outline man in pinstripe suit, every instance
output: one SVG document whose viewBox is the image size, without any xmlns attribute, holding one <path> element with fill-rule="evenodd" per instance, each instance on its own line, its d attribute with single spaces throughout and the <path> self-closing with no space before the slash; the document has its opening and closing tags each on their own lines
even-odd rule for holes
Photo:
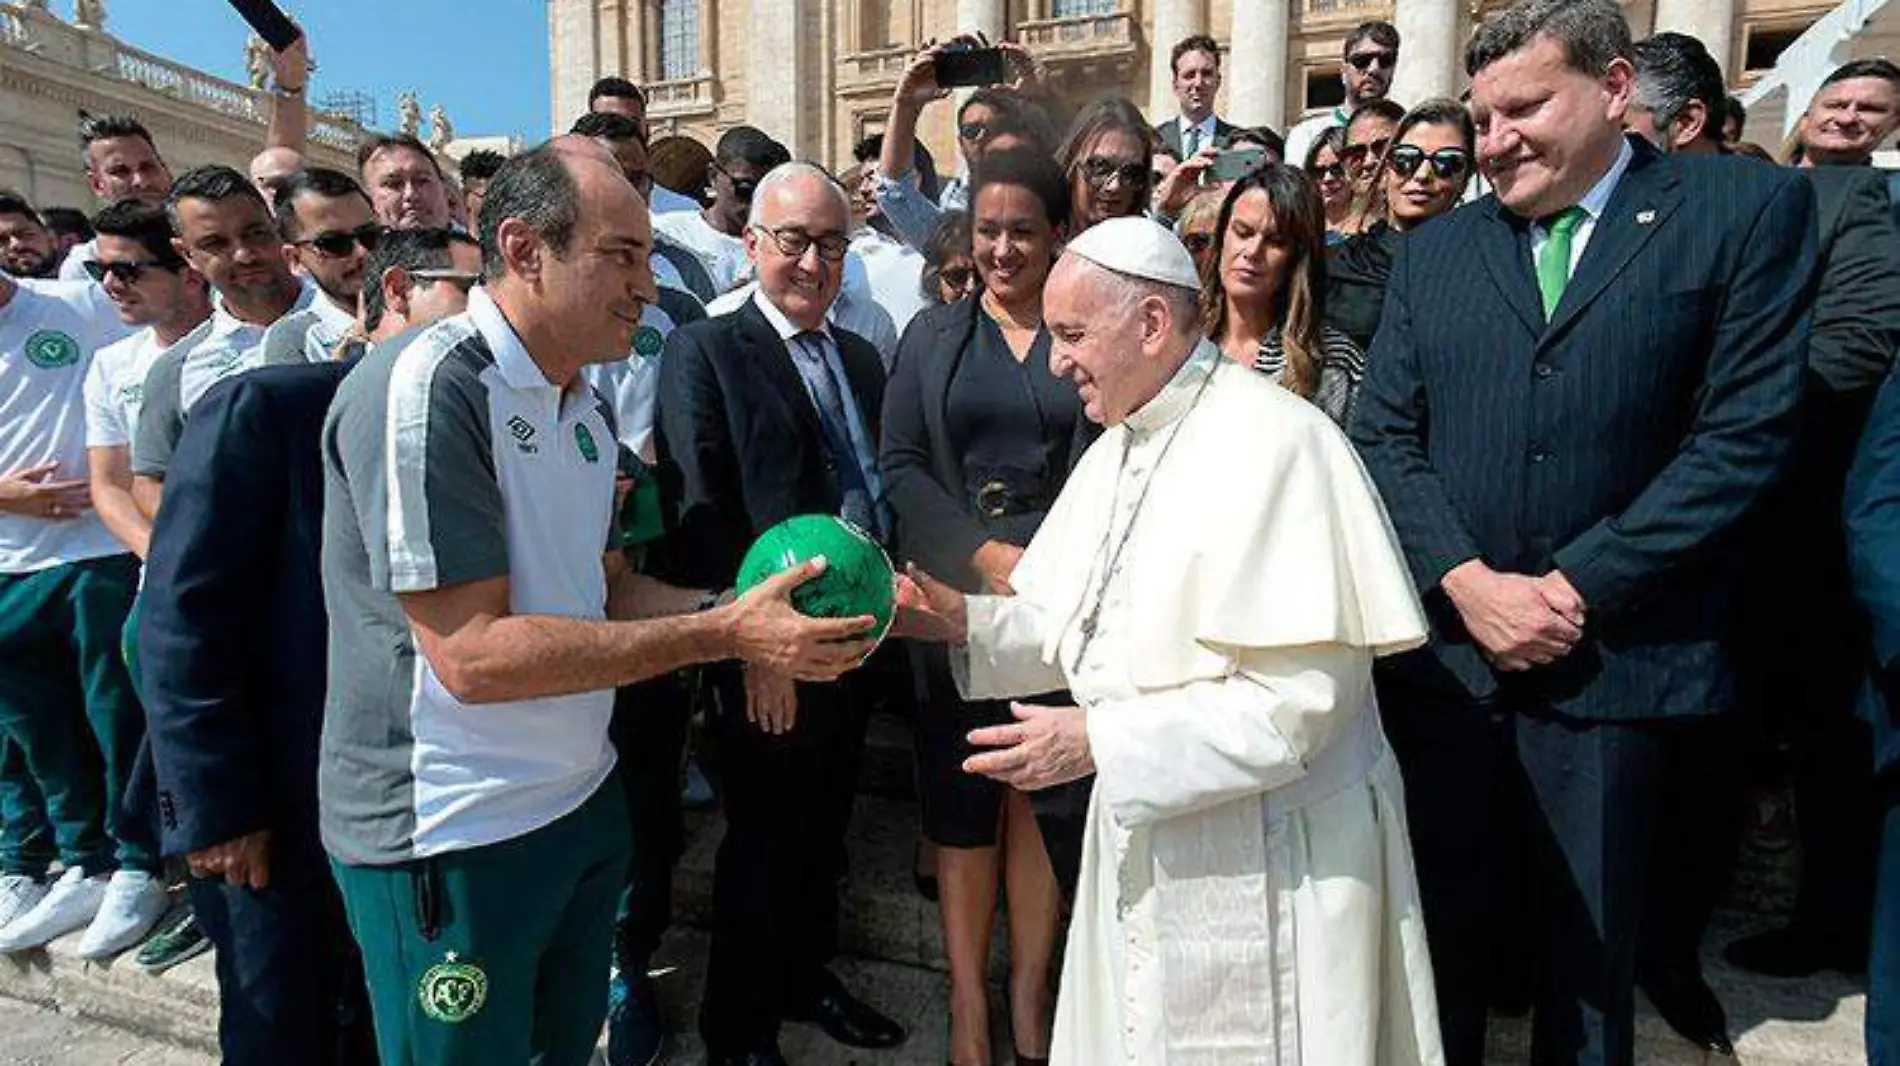
<svg viewBox="0 0 1900 1066">
<path fill-rule="evenodd" d="M 1733 529 L 1787 464 L 1795 431 L 1815 252 L 1813 190 L 1795 176 L 1718 159 L 1666 157 L 1621 133 L 1632 90 L 1629 31 L 1615 0 L 1524 0 L 1478 30 L 1467 53 L 1481 164 L 1496 193 L 1409 240 L 1398 256 L 1354 431 L 1432 614 L 1434 643 L 1388 670 L 1381 687 L 1387 729 L 1402 760 L 1449 1064 L 1482 1063 L 1491 922 L 1493 874 L 1521 865 L 1540 952 L 1533 1062 L 1632 1064 L 1635 948 L 1664 747 L 1687 739 L 1733 700 L 1726 644 L 1736 584 Z M 1508 818 L 1521 833 L 1493 831 Z"/>
</svg>

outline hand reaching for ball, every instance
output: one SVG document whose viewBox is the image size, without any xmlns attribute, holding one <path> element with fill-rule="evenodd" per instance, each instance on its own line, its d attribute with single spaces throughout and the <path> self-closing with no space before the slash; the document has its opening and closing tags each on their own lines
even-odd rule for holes
<svg viewBox="0 0 1900 1066">
<path fill-rule="evenodd" d="M 826 562 L 822 555 L 766 578 L 722 611 L 729 611 L 734 657 L 798 681 L 832 681 L 859 664 L 877 644 L 870 636 L 877 624 L 874 616 L 864 615 L 848 618 L 812 618 L 800 613 L 791 602 L 792 591 L 824 572 Z"/>
</svg>

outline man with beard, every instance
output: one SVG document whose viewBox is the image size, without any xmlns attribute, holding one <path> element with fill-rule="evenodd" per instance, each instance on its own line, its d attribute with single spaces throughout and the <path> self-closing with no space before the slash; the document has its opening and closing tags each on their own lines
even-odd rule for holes
<svg viewBox="0 0 1900 1066">
<path fill-rule="evenodd" d="M 122 115 L 89 115 L 82 117 L 79 134 L 89 188 L 101 205 L 110 205 L 129 198 L 157 206 L 164 203 L 174 177 L 158 151 L 150 133 L 138 120 Z M 65 257 L 58 271 L 61 281 L 88 281 L 83 263 L 95 256 L 94 243 L 81 244 Z"/>
<path fill-rule="evenodd" d="M 340 338 L 357 324 L 367 258 L 385 230 L 375 219 L 368 197 L 351 177 L 327 168 L 310 168 L 292 175 L 278 187 L 273 213 L 284 243 L 285 253 L 320 292 L 306 309 L 288 315 L 270 327 L 262 343 L 262 362 L 266 365 L 322 361 Z"/>
<path fill-rule="evenodd" d="M 1362 23 L 1346 37 L 1342 51 L 1341 79 L 1345 89 L 1345 99 L 1336 108 L 1300 122 L 1288 135 L 1282 158 L 1296 165 L 1304 161 L 1313 142 L 1327 129 L 1344 125 L 1366 104 L 1386 99 L 1396 72 L 1400 49 L 1400 35 L 1391 23 L 1376 20 Z"/>
<path fill-rule="evenodd" d="M 0 270 L 17 279 L 51 279 L 57 275 L 56 240 L 36 210 L 24 200 L 12 195 L 0 194 Z"/>
<path fill-rule="evenodd" d="M 438 162 L 426 146 L 412 135 L 397 134 L 371 138 L 358 149 L 357 157 L 362 186 L 368 191 L 378 220 L 388 228 L 446 228 L 453 222 L 447 182 Z"/>
</svg>

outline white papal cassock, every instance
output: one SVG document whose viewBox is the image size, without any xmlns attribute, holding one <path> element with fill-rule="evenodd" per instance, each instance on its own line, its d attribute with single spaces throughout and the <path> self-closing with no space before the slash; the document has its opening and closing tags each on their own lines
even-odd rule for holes
<svg viewBox="0 0 1900 1066">
<path fill-rule="evenodd" d="M 1160 394 L 1102 437 L 1082 460 L 1012 577 L 1015 598 L 971 597 L 968 645 L 956 664 L 966 697 L 997 698 L 1069 688 L 1084 707 L 1097 773 L 1057 1009 L 1052 1060 L 1071 1065 L 1407 1066 L 1443 1062 L 1425 936 L 1407 836 L 1400 776 L 1379 727 L 1370 674 L 1374 656 L 1422 645 L 1427 629 L 1388 520 L 1349 442 L 1318 409 L 1203 343 Z"/>
</svg>

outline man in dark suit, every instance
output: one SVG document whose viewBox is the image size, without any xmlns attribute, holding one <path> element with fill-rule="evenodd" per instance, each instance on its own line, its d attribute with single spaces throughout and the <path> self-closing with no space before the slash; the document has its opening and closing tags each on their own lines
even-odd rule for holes
<svg viewBox="0 0 1900 1066">
<path fill-rule="evenodd" d="M 1846 497 L 1846 524 L 1854 590 L 1870 627 L 1873 659 L 1863 706 L 1872 725 L 1881 829 L 1866 1016 L 1867 1049 L 1870 1066 L 1900 1065 L 1900 374 L 1890 372 L 1870 415 L 1849 479 Z"/>
<path fill-rule="evenodd" d="M 1666 745 L 1731 703 L 1734 685 L 1725 640 L 1737 578 L 1730 534 L 1787 465 L 1794 439 L 1814 255 L 1813 192 L 1796 175 L 1724 160 L 1665 157 L 1622 134 L 1632 83 L 1628 29 L 1614 0 L 1526 0 L 1484 24 L 1467 50 L 1481 161 L 1497 193 L 1413 236 L 1400 248 L 1353 435 L 1383 495 L 1433 620 L 1434 644 L 1389 669 L 1381 690 L 1386 726 L 1401 759 L 1449 1064 L 1483 1062 L 1494 872 L 1521 863 L 1539 926 L 1534 1062 L 1632 1063 L 1636 941 Z M 1522 820 L 1525 851 L 1516 855 L 1487 827 L 1504 814 Z"/>
<path fill-rule="evenodd" d="M 1226 148 L 1240 127 L 1229 124 L 1214 113 L 1214 102 L 1221 84 L 1221 62 L 1218 45 L 1209 35 L 1194 35 L 1183 39 L 1174 46 L 1171 55 L 1172 85 L 1180 113 L 1156 126 L 1158 138 L 1177 158 L 1185 160 L 1204 148 Z"/>
<path fill-rule="evenodd" d="M 729 587 L 752 540 L 779 521 L 802 513 L 835 513 L 883 537 L 890 529 L 874 457 L 884 382 L 881 360 L 869 342 L 826 324 L 826 313 L 839 291 L 849 226 L 848 202 L 840 185 L 809 164 L 786 164 L 768 174 L 756 191 L 744 240 L 759 277 L 758 293 L 734 311 L 675 331 L 662 358 L 656 435 L 663 488 L 678 514 L 668 553 L 681 579 Z M 715 867 L 713 940 L 700 1023 L 713 1063 L 780 1064 L 776 1041 L 780 1019 L 811 1021 L 848 1046 L 890 1047 L 905 1039 L 901 1027 L 850 995 L 826 967 L 834 951 L 844 842 L 864 736 L 866 704 L 853 679 L 834 685 L 797 684 L 754 668 L 714 670 L 728 827 Z"/>
</svg>

